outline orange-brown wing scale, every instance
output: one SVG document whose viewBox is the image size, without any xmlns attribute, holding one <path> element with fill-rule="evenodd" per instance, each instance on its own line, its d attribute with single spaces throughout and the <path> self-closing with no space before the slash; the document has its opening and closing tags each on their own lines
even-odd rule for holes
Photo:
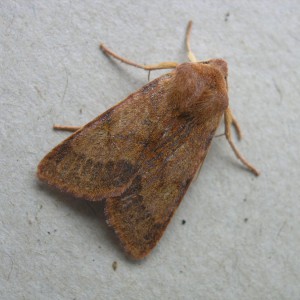
<svg viewBox="0 0 300 300">
<path fill-rule="evenodd" d="M 154 93 L 158 92 L 164 95 L 168 87 L 167 82 L 171 80 L 173 75 L 168 74 L 151 82 L 84 126 L 52 150 L 40 163 L 38 167 L 38 177 L 49 184 L 76 196 L 91 200 L 99 200 L 122 193 L 130 184 L 139 168 L 142 156 L 151 140 L 160 135 L 163 129 L 160 123 L 161 116 L 166 110 L 164 99 L 158 99 Z"/>
<path fill-rule="evenodd" d="M 131 185 L 119 196 L 107 199 L 106 204 L 106 213 L 108 218 L 109 224 L 113 226 L 123 245 L 127 252 L 134 258 L 141 258 L 148 254 L 151 249 L 156 245 L 163 233 L 186 191 L 196 172 L 203 162 L 212 138 L 214 134 L 217 124 L 213 124 L 216 126 L 210 126 L 207 136 L 202 139 L 201 135 L 203 131 L 201 127 L 197 128 L 190 128 L 186 127 L 182 130 L 176 126 L 171 129 L 168 135 L 170 141 L 165 144 L 165 140 L 161 140 L 157 148 L 153 150 L 153 158 L 146 159 L 137 173 Z"/>
<path fill-rule="evenodd" d="M 107 199 L 105 210 L 109 224 L 113 227 L 125 249 L 131 256 L 138 259 L 146 256 L 158 242 L 187 189 L 196 172 L 202 164 L 221 117 L 228 104 L 226 82 L 221 72 L 216 68 L 208 64 L 185 63 L 181 65 L 174 71 L 151 82 L 138 91 L 85 126 L 51 151 L 39 165 L 37 176 L 48 183 L 73 194 L 90 200 Z"/>
</svg>

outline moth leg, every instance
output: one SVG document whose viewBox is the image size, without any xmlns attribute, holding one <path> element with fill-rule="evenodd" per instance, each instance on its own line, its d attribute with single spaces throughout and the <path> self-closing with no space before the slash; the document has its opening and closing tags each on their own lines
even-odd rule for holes
<svg viewBox="0 0 300 300">
<path fill-rule="evenodd" d="M 120 61 L 126 64 L 131 65 L 135 67 L 150 71 L 153 70 L 165 69 L 169 69 L 176 68 L 178 64 L 179 63 L 173 62 L 164 62 L 156 64 L 150 65 L 144 65 L 133 62 L 120 56 L 109 49 L 103 44 L 101 44 L 100 47 L 101 50 L 107 55 L 111 56 Z"/>
<path fill-rule="evenodd" d="M 231 121 L 231 125 L 233 125 L 235 129 L 238 139 L 241 140 L 243 136 L 240 125 L 239 124 L 239 123 L 236 118 L 233 114 L 230 108 L 228 106 L 228 110 L 227 108 L 229 114 L 230 114 Z"/>
<path fill-rule="evenodd" d="M 191 50 L 190 43 L 190 37 L 192 25 L 192 21 L 189 21 L 188 24 L 186 32 L 186 44 L 187 50 L 188 54 L 187 52 L 188 57 L 191 62 L 197 62 L 197 60 L 195 56 Z"/>
<path fill-rule="evenodd" d="M 257 176 L 261 173 L 252 165 L 245 159 L 236 147 L 232 139 L 231 130 L 231 126 L 233 123 L 232 114 L 230 109 L 228 108 L 227 108 L 224 114 L 225 128 L 225 132 L 226 138 L 228 141 L 237 158 L 254 174 Z"/>
<path fill-rule="evenodd" d="M 53 125 L 53 129 L 56 130 L 67 131 L 74 132 L 80 129 L 81 127 L 76 126 L 72 126 L 58 125 L 54 124 L 56 125 Z"/>
<path fill-rule="evenodd" d="M 231 125 L 233 125 L 235 129 L 238 139 L 241 140 L 243 136 L 240 125 L 239 124 L 239 123 L 236 118 L 233 114 L 230 108 L 228 107 L 229 114 L 231 115 Z"/>
</svg>

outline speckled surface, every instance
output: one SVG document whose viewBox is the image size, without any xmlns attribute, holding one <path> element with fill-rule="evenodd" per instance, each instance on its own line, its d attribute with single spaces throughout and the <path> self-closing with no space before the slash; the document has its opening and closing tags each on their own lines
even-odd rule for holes
<svg viewBox="0 0 300 300">
<path fill-rule="evenodd" d="M 0 90 L 1 170 L 0 290 L 2 299 L 299 299 L 300 291 L 300 217 L 299 185 L 300 109 L 299 1 L 172 1 L 123 1 L 21 1 L 0 1 L 0 63 L 1 69 Z M 136 69 L 108 59 L 98 49 L 99 42 L 104 42 L 118 53 L 140 63 L 153 63 L 170 60 L 185 62 L 184 34 L 188 19 L 194 20 L 191 44 L 198 59 L 221 57 L 227 60 L 229 67 L 230 104 L 242 127 L 245 139 L 237 145 L 245 156 L 263 172 L 257 179 L 243 169 L 234 157 L 224 137 L 216 138 L 198 179 L 193 183 L 157 248 L 144 261 L 132 262 L 126 258 L 112 230 L 105 225 L 102 203 L 91 205 L 40 185 L 35 177 L 36 167 L 41 158 L 54 146 L 69 135 L 51 130 L 52 123 L 79 125 L 84 124 L 146 83 L 148 74 L 142 70 Z M 151 72 L 152 79 L 164 72 Z M 112 265 L 115 260 L 118 268 L 114 271 Z"/>
</svg>

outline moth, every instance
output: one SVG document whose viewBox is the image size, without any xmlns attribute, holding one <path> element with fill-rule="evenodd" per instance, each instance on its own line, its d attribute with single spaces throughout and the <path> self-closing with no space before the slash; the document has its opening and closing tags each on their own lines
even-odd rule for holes
<svg viewBox="0 0 300 300">
<path fill-rule="evenodd" d="M 39 179 L 65 192 L 90 201 L 105 201 L 105 213 L 108 224 L 113 227 L 125 250 L 132 258 L 139 259 L 145 257 L 158 243 L 194 177 L 201 168 L 218 126 L 223 116 L 225 124 L 225 136 L 238 159 L 255 175 L 260 174 L 238 151 L 232 139 L 231 127 L 235 127 L 238 137 L 242 137 L 240 127 L 228 105 L 227 63 L 222 59 L 214 59 L 198 62 L 190 48 L 190 35 L 192 22 L 189 21 L 186 34 L 186 44 L 189 62 L 180 64 L 173 62 L 165 62 L 154 65 L 141 65 L 121 57 L 102 44 L 100 47 L 104 53 L 126 64 L 150 71 L 160 69 L 173 69 L 172 71 L 153 80 L 87 124 L 82 127 L 60 126 L 56 124 L 55 129 L 75 131 L 73 134 L 48 153 L 39 164 L 37 174 Z"/>
</svg>

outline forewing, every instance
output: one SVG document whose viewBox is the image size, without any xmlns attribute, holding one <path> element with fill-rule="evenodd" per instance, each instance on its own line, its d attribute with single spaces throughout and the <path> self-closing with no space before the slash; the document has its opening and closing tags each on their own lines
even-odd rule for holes
<svg viewBox="0 0 300 300">
<path fill-rule="evenodd" d="M 56 147 L 41 161 L 38 167 L 38 177 L 49 184 L 76 196 L 92 200 L 98 200 L 109 197 L 119 195 L 130 186 L 140 167 L 140 162 L 149 143 L 153 140 L 163 135 L 164 128 L 160 124 L 160 119 L 166 117 L 165 114 L 167 102 L 165 98 L 168 93 L 169 84 L 172 80 L 174 73 L 169 73 L 154 80 L 145 86 L 80 129 Z"/>
<path fill-rule="evenodd" d="M 155 148 L 148 149 L 148 157 L 140 168 L 130 186 L 119 196 L 108 199 L 106 203 L 106 212 L 109 224 L 113 226 L 125 249 L 132 257 L 139 259 L 147 255 L 160 239 L 171 218 L 182 199 L 187 189 L 195 174 L 203 162 L 215 131 L 218 125 L 221 115 L 216 115 L 212 120 L 201 125 L 178 120 L 166 127 L 166 133 Z"/>
</svg>

